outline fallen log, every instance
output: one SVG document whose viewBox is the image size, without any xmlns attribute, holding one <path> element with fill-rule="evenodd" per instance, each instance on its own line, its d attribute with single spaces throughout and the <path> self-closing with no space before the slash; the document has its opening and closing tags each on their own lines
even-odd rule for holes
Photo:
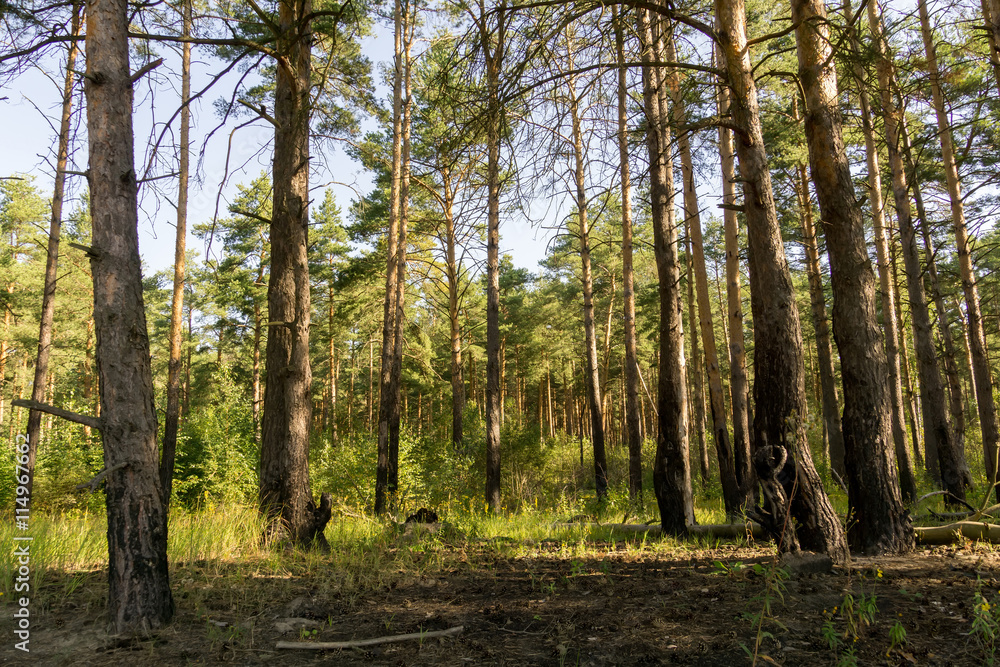
<svg viewBox="0 0 1000 667">
<path fill-rule="evenodd" d="M 699 525 L 688 526 L 688 531 L 691 536 L 714 537 L 728 539 L 733 539 L 751 536 L 757 539 L 766 539 L 767 535 L 763 528 L 755 522 L 743 523 Z M 572 529 L 587 526 L 592 529 L 601 528 L 620 533 L 636 534 L 641 533 L 658 534 L 661 529 L 659 524 L 587 524 L 566 523 L 562 524 L 554 524 L 553 528 Z"/>
<path fill-rule="evenodd" d="M 356 640 L 336 642 L 298 642 L 278 641 L 275 649 L 335 650 L 340 649 L 358 648 L 388 643 L 394 643 L 415 640 L 420 640 L 457 635 L 464 631 L 464 626 L 456 626 L 445 630 L 413 633 Z"/>
<path fill-rule="evenodd" d="M 958 521 L 944 526 L 922 527 L 914 527 L 918 543 L 929 545 L 945 545 L 959 542 L 959 536 L 972 540 L 987 542 L 994 544 L 1000 543 L 1000 525 L 973 521 Z"/>
</svg>

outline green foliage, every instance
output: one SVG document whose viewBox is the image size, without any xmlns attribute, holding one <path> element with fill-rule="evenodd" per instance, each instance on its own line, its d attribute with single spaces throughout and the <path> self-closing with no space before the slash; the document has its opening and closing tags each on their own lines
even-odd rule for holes
<svg viewBox="0 0 1000 667">
<path fill-rule="evenodd" d="M 984 660 L 984 664 L 991 666 L 997 664 L 996 654 L 1000 637 L 1000 592 L 991 596 L 983 593 L 982 581 L 980 582 L 975 595 L 972 607 L 972 617 L 970 634 L 980 649 Z"/>
<path fill-rule="evenodd" d="M 178 499 L 187 506 L 223 502 L 251 502 L 257 492 L 257 470 L 259 453 L 255 441 L 250 402 L 243 389 L 234 382 L 231 371 L 225 366 L 212 376 L 213 399 L 191 415 L 178 438 L 174 488 Z"/>
</svg>

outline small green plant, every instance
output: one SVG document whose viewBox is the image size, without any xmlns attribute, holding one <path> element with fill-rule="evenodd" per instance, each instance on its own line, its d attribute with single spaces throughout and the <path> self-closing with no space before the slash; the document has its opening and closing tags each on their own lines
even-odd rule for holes
<svg viewBox="0 0 1000 667">
<path fill-rule="evenodd" d="M 583 572 L 584 566 L 584 562 L 577 560 L 573 560 L 571 563 L 571 572 L 570 577 L 576 577 L 580 576 Z"/>
<path fill-rule="evenodd" d="M 898 619 L 891 628 L 889 633 L 890 639 L 890 646 L 886 653 L 888 656 L 891 651 L 907 642 L 907 634 L 905 628 Z"/>
<path fill-rule="evenodd" d="M 993 596 L 992 602 L 983 594 L 981 581 L 975 595 L 972 610 L 972 625 L 970 633 L 982 651 L 986 665 L 992 666 L 996 664 L 996 657 L 997 641 L 1000 636 L 1000 598 Z"/>
<path fill-rule="evenodd" d="M 312 629 L 302 628 L 300 630 L 300 638 L 304 640 L 313 639 L 319 634 L 319 630 L 315 628 Z"/>
<path fill-rule="evenodd" d="M 763 640 L 767 638 L 774 638 L 773 634 L 765 628 L 765 623 L 770 622 L 785 630 L 784 625 L 774 617 L 772 607 L 776 601 L 783 604 L 786 587 L 785 582 L 790 575 L 787 569 L 781 567 L 776 560 L 765 566 L 756 562 L 752 567 L 752 572 L 764 581 L 764 588 L 762 592 L 750 599 L 755 608 L 759 605 L 759 611 L 753 612 L 745 612 L 742 617 L 751 622 L 756 629 L 754 645 L 752 649 L 748 646 L 742 645 L 744 650 L 756 665 L 761 656 L 771 663 L 771 659 L 760 655 L 760 651 Z"/>
<path fill-rule="evenodd" d="M 857 595 L 849 588 L 840 605 L 836 606 L 830 611 L 824 610 L 821 634 L 831 651 L 837 654 L 838 666 L 858 665 L 855 645 L 864 632 L 875 623 L 875 618 L 878 612 L 877 597 L 874 591 L 874 583 L 871 591 L 865 593 L 864 586 L 865 577 L 862 573 L 860 591 Z M 897 621 L 890 631 L 890 646 L 889 651 L 906 641 L 905 628 Z M 876 581 L 882 579 L 882 569 L 875 568 L 873 575 Z M 837 626 L 843 626 L 842 631 Z"/>
<path fill-rule="evenodd" d="M 736 561 L 728 564 L 717 559 L 713 564 L 714 569 L 712 574 L 719 575 L 723 575 L 732 578 L 743 572 L 745 567 L 742 561 Z"/>
</svg>

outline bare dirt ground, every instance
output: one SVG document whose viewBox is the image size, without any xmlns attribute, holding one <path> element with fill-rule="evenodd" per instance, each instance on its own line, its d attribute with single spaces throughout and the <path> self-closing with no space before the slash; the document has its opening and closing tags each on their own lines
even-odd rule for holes
<svg viewBox="0 0 1000 667">
<path fill-rule="evenodd" d="M 317 572 L 284 577 L 256 577 L 234 564 L 230 573 L 198 564 L 176 566 L 172 574 L 177 607 L 176 622 L 144 641 L 108 639 L 102 615 L 106 587 L 103 573 L 49 575 L 44 585 L 48 608 L 34 612 L 29 655 L 15 650 L 9 631 L 0 650 L 0 662 L 54 665 L 316 664 L 339 665 L 750 665 L 759 637 L 758 664 L 803 665 L 987 665 L 988 651 L 972 632 L 977 589 L 992 602 L 1000 589 L 1000 552 L 973 545 L 926 548 L 904 558 L 855 559 L 851 568 L 779 579 L 769 549 L 724 545 L 710 549 L 679 548 L 662 553 L 636 551 L 621 543 L 591 545 L 591 557 L 569 557 L 559 542 L 535 544 L 527 557 L 500 557 L 471 547 L 426 575 L 401 575 L 382 589 L 345 592 L 317 582 L 326 579 Z M 457 625 L 465 629 L 455 637 L 332 651 L 275 649 L 278 641 L 328 642 L 448 629 Z M 899 621 L 906 641 L 893 646 L 891 629 Z M 760 625 L 759 616 L 769 601 L 771 613 Z M 835 651 L 828 646 L 831 637 L 841 642 Z"/>
</svg>

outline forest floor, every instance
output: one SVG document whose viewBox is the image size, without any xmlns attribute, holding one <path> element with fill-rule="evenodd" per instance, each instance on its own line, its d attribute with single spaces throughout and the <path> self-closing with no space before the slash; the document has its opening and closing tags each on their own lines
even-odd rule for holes
<svg viewBox="0 0 1000 667">
<path fill-rule="evenodd" d="M 316 664 L 347 665 L 751 665 L 756 646 L 759 665 L 987 665 L 999 641 L 993 604 L 1000 601 L 1000 552 L 986 544 L 923 548 L 902 558 L 855 558 L 850 567 L 819 573 L 791 573 L 779 566 L 772 546 L 713 542 L 657 546 L 640 539 L 600 542 L 472 540 L 452 544 L 424 531 L 407 530 L 385 544 L 379 578 L 365 580 L 365 571 L 347 572 L 331 558 L 278 553 L 276 558 L 295 562 L 281 573 L 248 561 L 174 563 L 171 574 L 176 606 L 175 623 L 145 640 L 109 640 L 103 618 L 107 576 L 101 570 L 47 574 L 32 614 L 30 655 L 14 649 L 9 630 L 0 651 L 0 662 L 53 665 Z M 330 642 L 442 630 L 462 626 L 458 635 L 343 650 L 278 650 L 277 642 Z"/>
</svg>

